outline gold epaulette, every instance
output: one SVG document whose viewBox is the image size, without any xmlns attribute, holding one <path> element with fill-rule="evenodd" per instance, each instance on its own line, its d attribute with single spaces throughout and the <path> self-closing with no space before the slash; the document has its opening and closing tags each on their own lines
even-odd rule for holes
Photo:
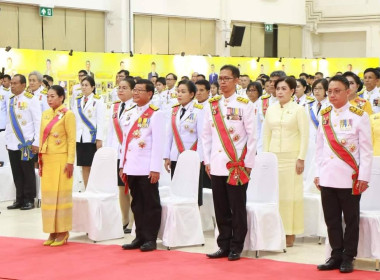
<svg viewBox="0 0 380 280">
<path fill-rule="evenodd" d="M 203 105 L 202 104 L 194 103 L 194 107 L 198 109 L 203 109 Z"/>
<path fill-rule="evenodd" d="M 116 100 L 118 101 L 114 101 L 113 104 L 120 103 L 121 103 L 121 100 Z"/>
<path fill-rule="evenodd" d="M 360 98 L 360 95 L 362 95 L 366 89 L 364 86 L 363 89 L 359 92 L 357 94 Z"/>
<path fill-rule="evenodd" d="M 132 106 L 129 108 L 125 110 L 128 111 L 136 107 L 137 105 L 136 104 Z"/>
<path fill-rule="evenodd" d="M 152 104 L 150 104 L 149 107 L 155 111 L 159 110 L 160 109 L 156 106 Z"/>
<path fill-rule="evenodd" d="M 360 116 L 362 116 L 364 113 L 364 111 L 356 107 L 352 106 L 350 106 L 349 110 L 354 113 Z"/>
<path fill-rule="evenodd" d="M 48 90 L 46 89 L 48 88 L 44 88 L 41 92 L 41 94 L 47 95 Z"/>
<path fill-rule="evenodd" d="M 310 101 L 315 101 L 315 98 L 310 96 L 306 96 L 306 99 Z"/>
<path fill-rule="evenodd" d="M 213 97 L 214 98 L 209 99 L 209 103 L 213 103 L 212 102 L 220 100 L 222 97 L 221 95 L 217 95 Z"/>
<path fill-rule="evenodd" d="M 102 97 L 100 95 L 96 94 L 95 93 L 93 97 L 96 99 L 100 99 Z"/>
<path fill-rule="evenodd" d="M 238 98 L 237 96 L 237 101 L 238 101 L 242 103 L 248 104 L 249 100 L 243 97 L 239 96 Z"/>
<path fill-rule="evenodd" d="M 323 115 L 331 111 L 332 110 L 332 106 L 329 106 L 327 107 L 321 111 L 321 115 Z"/>
<path fill-rule="evenodd" d="M 272 96 L 268 94 L 266 95 L 261 96 L 261 99 L 266 99 L 271 97 Z"/>
<path fill-rule="evenodd" d="M 83 94 L 82 93 L 80 94 L 75 98 L 78 99 L 79 99 L 83 97 Z"/>
<path fill-rule="evenodd" d="M 30 99 L 33 98 L 34 95 L 33 94 L 29 92 L 25 92 L 24 96 Z"/>
<path fill-rule="evenodd" d="M 356 102 L 366 102 L 367 100 L 366 99 L 359 96 L 358 96 L 353 100 Z"/>
<path fill-rule="evenodd" d="M 10 91 L 10 88 L 4 88 L 3 86 L 3 90 L 8 91 Z"/>
<path fill-rule="evenodd" d="M 172 108 L 179 106 L 180 106 L 180 103 L 178 103 L 174 105 L 173 104 Z"/>
<path fill-rule="evenodd" d="M 16 96 L 13 94 L 11 94 L 9 98 L 11 99 Z"/>
</svg>

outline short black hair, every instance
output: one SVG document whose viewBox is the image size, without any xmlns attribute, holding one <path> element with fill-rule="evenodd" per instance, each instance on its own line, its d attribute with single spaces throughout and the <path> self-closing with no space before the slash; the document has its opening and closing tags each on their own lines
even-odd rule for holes
<svg viewBox="0 0 380 280">
<path fill-rule="evenodd" d="M 205 75 L 201 74 L 198 74 L 197 77 L 203 77 L 201 78 L 206 79 Z"/>
<path fill-rule="evenodd" d="M 3 79 L 7 79 L 11 80 L 12 78 L 10 75 L 6 74 L 3 76 Z"/>
<path fill-rule="evenodd" d="M 47 80 L 47 81 L 54 82 L 53 76 L 52 78 L 50 75 L 43 75 L 43 78 Z"/>
<path fill-rule="evenodd" d="M 295 81 L 299 82 L 305 89 L 307 86 L 307 82 L 303 79 L 298 79 Z"/>
<path fill-rule="evenodd" d="M 210 85 L 209 81 L 205 80 L 200 80 L 196 82 L 195 85 L 204 85 L 207 91 L 209 91 L 211 86 Z"/>
<path fill-rule="evenodd" d="M 134 79 L 132 77 L 128 77 L 126 78 L 121 80 L 120 82 L 123 81 L 127 82 L 132 90 L 133 88 L 134 90 L 135 84 L 136 84 Z"/>
<path fill-rule="evenodd" d="M 47 80 L 44 79 L 42 82 L 48 90 L 49 88 L 50 90 L 50 86 Z"/>
<path fill-rule="evenodd" d="M 354 73 L 350 71 L 346 71 L 348 72 L 343 73 L 343 76 L 347 78 L 348 77 L 352 77 L 359 86 L 359 88 L 362 87 L 362 83 L 359 77 Z"/>
<path fill-rule="evenodd" d="M 310 76 L 306 73 L 304 72 L 303 72 L 299 74 L 299 77 L 304 76 L 307 78 Z"/>
<path fill-rule="evenodd" d="M 377 78 L 378 80 L 380 77 L 380 72 L 374 68 L 368 68 L 364 71 L 364 75 L 369 72 L 375 73 L 374 74 Z"/>
<path fill-rule="evenodd" d="M 253 82 L 252 82 L 248 84 L 247 89 L 248 91 L 250 87 L 255 87 L 258 92 L 258 97 L 261 97 L 263 92 L 263 90 L 262 86 L 260 82 L 255 82 L 257 81 Z"/>
<path fill-rule="evenodd" d="M 324 77 L 324 74 L 321 72 L 317 72 L 316 71 L 315 76 L 318 75 L 322 75 L 320 76 Z"/>
<path fill-rule="evenodd" d="M 336 75 L 332 77 L 331 76 L 329 83 L 329 84 L 334 81 L 340 82 L 345 85 L 345 88 L 348 89 L 349 87 L 349 82 L 346 77 L 345 77 L 342 75 Z"/>
<path fill-rule="evenodd" d="M 178 78 L 177 75 L 176 75 L 173 73 L 169 73 L 166 75 L 166 79 L 169 75 L 172 75 L 175 81 L 176 79 L 176 82 Z"/>
<path fill-rule="evenodd" d="M 240 72 L 239 68 L 233 65 L 229 64 L 222 66 L 220 70 L 220 71 L 225 70 L 229 70 L 231 71 L 234 78 L 239 78 L 240 76 Z"/>
<path fill-rule="evenodd" d="M 14 77 L 12 78 L 19 77 L 21 85 L 22 84 L 26 84 L 27 80 L 26 82 L 26 77 L 24 75 L 20 74 L 16 74 L 13 76 Z"/>
<path fill-rule="evenodd" d="M 286 77 L 281 77 L 277 80 L 276 80 L 275 84 L 275 88 L 277 88 L 277 86 L 279 83 L 284 81 L 289 87 L 290 89 L 294 89 L 294 93 L 297 85 L 296 79 L 292 77 L 290 77 L 284 76 Z"/>
<path fill-rule="evenodd" d="M 277 71 L 273 71 L 270 75 L 270 77 L 278 77 L 283 78 L 281 77 L 286 77 L 286 73 L 284 71 L 278 70 Z"/>
<path fill-rule="evenodd" d="M 63 101 L 64 103 L 65 99 L 66 96 L 64 88 L 59 85 L 52 85 L 50 88 L 50 90 L 54 90 L 57 94 L 59 97 L 63 96 Z"/>
<path fill-rule="evenodd" d="M 186 76 L 182 76 L 181 79 L 182 80 L 189 80 L 189 77 L 185 75 Z"/>
<path fill-rule="evenodd" d="M 164 85 L 166 85 L 166 79 L 163 77 L 159 77 L 156 82 L 157 83 L 158 82 Z"/>
<path fill-rule="evenodd" d="M 240 77 L 246 77 L 251 78 L 246 74 L 241 74 Z"/>
<path fill-rule="evenodd" d="M 81 70 L 77 73 L 80 74 L 88 75 L 86 74 L 88 74 L 86 70 Z"/>
<path fill-rule="evenodd" d="M 94 78 L 90 77 L 92 76 L 87 75 L 87 77 L 86 75 L 82 81 L 81 80 L 81 85 L 84 81 L 88 81 L 92 87 L 94 87 L 93 93 L 95 93 L 96 89 L 96 86 Z"/>
<path fill-rule="evenodd" d="M 179 82 L 178 85 L 179 86 L 183 84 L 184 85 L 187 87 L 190 93 L 194 93 L 193 98 L 192 98 L 193 100 L 197 91 L 197 89 L 194 83 L 190 80 L 183 80 Z"/>
<path fill-rule="evenodd" d="M 211 89 L 211 85 L 212 85 L 216 86 L 219 91 L 219 83 L 215 81 L 216 82 L 211 83 L 210 87 Z"/>
<path fill-rule="evenodd" d="M 130 72 L 127 70 L 121 70 L 116 74 L 119 74 L 124 73 L 126 77 L 130 76 Z"/>
<path fill-rule="evenodd" d="M 319 79 L 315 81 L 314 81 L 312 85 L 312 91 L 314 91 L 314 88 L 319 84 L 321 84 L 322 85 L 324 90 L 325 90 L 326 93 L 328 89 L 328 83 L 327 79 Z"/>
<path fill-rule="evenodd" d="M 265 74 L 261 74 L 260 77 L 261 75 L 261 79 L 265 80 L 263 81 L 267 81 L 271 78 L 269 76 Z"/>
<path fill-rule="evenodd" d="M 145 85 L 145 90 L 148 92 L 152 92 L 151 100 L 153 98 L 154 90 L 155 90 L 154 85 L 150 80 L 144 79 L 139 79 L 140 80 L 136 81 L 136 84 L 134 85 L 143 84 Z"/>
</svg>

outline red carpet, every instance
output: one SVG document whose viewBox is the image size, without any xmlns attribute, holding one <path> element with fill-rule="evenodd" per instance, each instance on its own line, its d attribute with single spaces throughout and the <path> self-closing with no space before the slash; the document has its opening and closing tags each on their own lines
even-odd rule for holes
<svg viewBox="0 0 380 280">
<path fill-rule="evenodd" d="M 13 238 L 0 238 L 0 279 L 20 279 L 24 280 L 35 279 L 41 280 L 45 279 L 54 280 L 64 279 L 68 280 L 73 279 L 134 279 L 138 280 L 149 279 L 159 280 L 164 279 L 194 279 L 198 280 L 209 279 L 219 280 L 224 279 L 234 280 L 247 279 L 270 279 L 291 280 L 295 279 L 320 280 L 334 280 L 338 279 L 353 280 L 361 279 L 365 280 L 380 279 L 380 274 L 375 272 L 361 271 L 356 270 L 354 273 L 342 275 L 339 271 L 319 272 L 314 265 L 297 264 L 260 259 L 252 259 L 244 258 L 236 262 L 230 262 L 225 259 L 209 260 L 203 254 L 189 253 L 174 251 L 158 250 L 154 252 L 143 253 L 138 250 L 128 251 L 123 251 L 120 246 L 112 245 L 103 245 L 76 243 L 71 242 L 63 247 L 54 248 L 42 246 L 42 240 L 36 240 Z"/>
</svg>

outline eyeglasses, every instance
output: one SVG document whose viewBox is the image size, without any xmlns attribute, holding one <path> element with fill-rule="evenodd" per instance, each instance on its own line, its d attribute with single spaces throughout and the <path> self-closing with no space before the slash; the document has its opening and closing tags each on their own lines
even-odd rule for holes
<svg viewBox="0 0 380 280">
<path fill-rule="evenodd" d="M 334 90 L 329 90 L 327 91 L 328 95 L 333 95 L 331 94 L 337 95 L 341 93 L 341 92 L 345 90 L 340 89 L 336 89 Z"/>
<path fill-rule="evenodd" d="M 135 93 L 139 93 L 139 94 L 143 92 L 147 92 L 147 90 L 133 89 L 132 91 Z"/>
<path fill-rule="evenodd" d="M 220 82 L 230 82 L 228 81 L 235 79 L 232 77 L 219 77 L 218 80 Z"/>
</svg>

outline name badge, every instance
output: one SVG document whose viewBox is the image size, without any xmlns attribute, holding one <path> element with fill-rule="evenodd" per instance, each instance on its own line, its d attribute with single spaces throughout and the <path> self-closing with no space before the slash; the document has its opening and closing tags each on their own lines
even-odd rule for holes
<svg viewBox="0 0 380 280">
<path fill-rule="evenodd" d="M 342 119 L 344 120 L 340 120 L 340 130 L 343 131 L 350 131 L 352 128 L 352 119 Z"/>
</svg>

